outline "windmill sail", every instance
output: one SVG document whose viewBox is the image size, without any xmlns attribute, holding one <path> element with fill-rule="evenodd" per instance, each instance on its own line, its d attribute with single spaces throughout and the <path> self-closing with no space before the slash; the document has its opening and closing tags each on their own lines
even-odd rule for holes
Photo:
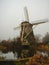
<svg viewBox="0 0 49 65">
<path fill-rule="evenodd" d="M 36 25 L 48 22 L 48 19 L 44 19 L 42 20 L 37 20 L 40 22 L 35 21 L 38 23 L 33 23 L 32 26 L 35 25 Z"/>
<path fill-rule="evenodd" d="M 24 7 L 24 10 L 25 20 L 29 22 L 29 17 L 27 7 Z"/>
</svg>

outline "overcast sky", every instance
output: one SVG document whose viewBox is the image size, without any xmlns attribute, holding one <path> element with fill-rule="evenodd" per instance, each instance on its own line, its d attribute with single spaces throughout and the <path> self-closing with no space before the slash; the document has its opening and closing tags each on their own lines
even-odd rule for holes
<svg viewBox="0 0 49 65">
<path fill-rule="evenodd" d="M 0 40 L 7 39 L 19 36 L 20 34 L 19 30 L 15 30 L 17 31 L 13 30 L 14 27 L 18 26 L 21 22 L 25 20 L 24 13 L 24 7 L 27 6 L 28 11 L 29 15 L 29 19 L 30 23 L 34 23 L 35 20 L 38 20 L 48 18 L 49 20 L 49 0 L 0 0 Z M 34 32 L 35 36 L 37 34 L 45 35 L 48 31 L 49 33 L 49 23 L 44 23 L 46 24 L 42 24 L 38 25 L 34 30 L 33 28 Z"/>
</svg>

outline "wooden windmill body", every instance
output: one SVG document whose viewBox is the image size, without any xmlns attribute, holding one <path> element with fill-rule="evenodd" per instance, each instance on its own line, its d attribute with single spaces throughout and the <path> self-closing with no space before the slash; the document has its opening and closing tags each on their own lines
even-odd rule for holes
<svg viewBox="0 0 49 65">
<path fill-rule="evenodd" d="M 35 43 L 35 40 L 32 28 L 32 26 L 29 22 L 25 21 L 26 22 L 21 23 L 21 37 L 22 45 L 30 45 L 31 42 L 32 44 Z"/>
</svg>

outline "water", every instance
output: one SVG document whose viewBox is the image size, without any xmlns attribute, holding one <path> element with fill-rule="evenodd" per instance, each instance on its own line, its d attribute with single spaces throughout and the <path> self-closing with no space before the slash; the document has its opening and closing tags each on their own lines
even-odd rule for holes
<svg viewBox="0 0 49 65">
<path fill-rule="evenodd" d="M 17 59 L 17 53 L 14 54 L 13 52 L 3 53 L 0 51 L 0 57 L 3 57 L 7 60 L 13 59 Z"/>
<path fill-rule="evenodd" d="M 17 59 L 18 55 L 17 56 L 17 52 L 13 53 L 14 52 L 2 53 L 0 50 L 0 57 L 4 57 L 6 60 Z M 47 58 L 49 54 L 46 52 L 37 51 L 37 53 L 43 55 L 43 56 L 47 56 Z"/>
<path fill-rule="evenodd" d="M 42 55 L 48 57 L 49 55 L 45 50 L 45 52 L 41 51 L 37 51 L 37 53 Z"/>
</svg>

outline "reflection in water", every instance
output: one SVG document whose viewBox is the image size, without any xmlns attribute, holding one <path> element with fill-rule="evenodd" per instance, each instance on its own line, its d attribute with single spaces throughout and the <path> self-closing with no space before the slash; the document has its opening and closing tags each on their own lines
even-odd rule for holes
<svg viewBox="0 0 49 65">
<path fill-rule="evenodd" d="M 2 53 L 0 50 L 0 57 L 3 57 L 7 60 L 13 59 L 17 59 L 18 57 L 17 52 L 13 53 L 14 52 Z M 37 51 L 37 53 L 47 57 L 49 56 L 49 54 L 45 52 L 41 51 Z"/>
</svg>

